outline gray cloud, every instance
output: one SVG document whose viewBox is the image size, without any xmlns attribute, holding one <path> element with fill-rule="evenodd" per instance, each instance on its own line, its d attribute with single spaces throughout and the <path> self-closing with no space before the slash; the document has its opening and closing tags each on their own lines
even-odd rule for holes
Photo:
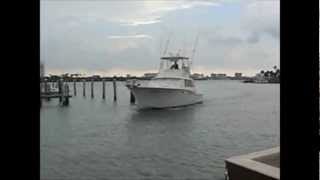
<svg viewBox="0 0 320 180">
<path fill-rule="evenodd" d="M 243 21 L 244 21 L 243 25 L 246 27 L 243 27 L 252 33 L 248 36 L 248 41 L 254 43 L 260 40 L 261 36 L 268 35 L 278 40 L 279 39 L 280 31 L 279 32 L 280 28 L 279 29 L 280 23 L 280 2 L 278 1 L 270 0 L 267 0 L 263 1 L 254 1 L 248 4 L 246 8 L 245 16 Z"/>
<path fill-rule="evenodd" d="M 165 41 L 171 32 L 172 36 L 168 51 L 177 52 L 180 48 L 187 55 L 191 55 L 192 47 L 196 34 L 200 37 L 194 65 L 195 70 L 208 71 L 240 71 L 252 73 L 263 68 L 268 68 L 279 62 L 279 8 L 275 2 L 260 2 L 256 1 L 245 3 L 237 3 L 241 8 L 237 15 L 217 23 L 209 18 L 198 23 L 196 19 L 185 19 L 184 13 L 193 12 L 198 16 L 200 8 L 210 8 L 213 13 L 221 8 L 225 8 L 226 4 L 232 4 L 232 2 L 224 3 L 224 1 L 157 1 L 157 3 L 138 1 L 124 3 L 112 1 L 83 2 L 75 1 L 41 1 L 40 34 L 41 52 L 41 59 L 45 61 L 46 69 L 50 72 L 65 72 L 84 71 L 88 73 L 104 73 L 108 75 L 115 73 L 134 73 L 139 74 L 157 69 L 161 42 L 163 47 Z M 231 16 L 227 12 L 224 16 Z"/>
</svg>

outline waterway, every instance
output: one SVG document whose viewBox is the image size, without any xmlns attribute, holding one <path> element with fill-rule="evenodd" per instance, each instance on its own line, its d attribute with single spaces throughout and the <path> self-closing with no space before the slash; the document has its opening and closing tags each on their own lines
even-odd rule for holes
<svg viewBox="0 0 320 180">
<path fill-rule="evenodd" d="M 106 100 L 102 100 L 102 82 L 96 82 L 94 86 L 95 98 L 90 98 L 90 84 L 87 83 L 86 93 L 87 97 L 82 97 L 82 83 L 77 84 L 77 96 L 71 97 L 69 107 L 58 107 L 58 100 L 44 101 L 41 109 L 40 150 L 40 171 L 41 179 L 84 179 L 88 180 L 105 179 L 196 179 L 224 180 L 225 167 L 224 160 L 229 157 L 274 147 L 279 145 L 280 92 L 279 84 L 253 84 L 230 80 L 207 80 L 195 82 L 198 89 L 204 96 L 203 104 L 180 108 L 161 110 L 138 110 L 135 105 L 130 105 L 129 98 L 129 92 L 122 82 L 118 82 L 118 101 L 113 103 L 113 91 L 111 82 L 107 82 Z M 72 83 L 69 90 L 73 95 Z"/>
</svg>

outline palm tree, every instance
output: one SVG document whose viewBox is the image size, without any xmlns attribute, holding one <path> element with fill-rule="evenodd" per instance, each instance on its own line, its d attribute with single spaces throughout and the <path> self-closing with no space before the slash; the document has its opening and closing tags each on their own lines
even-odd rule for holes
<svg viewBox="0 0 320 180">
<path fill-rule="evenodd" d="M 275 78 L 275 72 L 271 71 L 270 72 L 271 78 Z"/>
<path fill-rule="evenodd" d="M 280 77 L 280 69 L 277 69 L 276 72 L 276 76 L 279 77 Z"/>
<path fill-rule="evenodd" d="M 277 65 L 273 66 L 273 68 L 276 72 L 277 69 L 277 66 L 275 66 Z"/>
</svg>

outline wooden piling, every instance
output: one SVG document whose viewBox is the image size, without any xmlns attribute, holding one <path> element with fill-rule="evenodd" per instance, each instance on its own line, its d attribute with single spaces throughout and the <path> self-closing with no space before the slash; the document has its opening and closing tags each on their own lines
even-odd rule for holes
<svg viewBox="0 0 320 180">
<path fill-rule="evenodd" d="M 47 94 L 51 92 L 48 90 L 50 90 L 50 86 L 46 80 L 44 83 L 44 93 Z M 50 100 L 49 96 L 46 100 L 49 101 L 50 101 Z"/>
<path fill-rule="evenodd" d="M 102 98 L 105 99 L 105 80 L 103 80 L 102 85 Z"/>
<path fill-rule="evenodd" d="M 42 82 L 40 82 L 40 104 L 39 105 L 41 109 L 42 106 L 42 101 L 41 97 L 42 89 Z"/>
<path fill-rule="evenodd" d="M 135 97 L 131 91 L 130 92 L 130 103 L 133 104 L 135 103 Z"/>
<path fill-rule="evenodd" d="M 66 82 L 65 87 L 65 105 L 68 106 L 69 104 L 69 86 Z"/>
<path fill-rule="evenodd" d="M 67 83 L 65 83 L 64 86 L 62 94 L 63 100 L 62 105 L 64 106 L 68 106 L 69 104 L 69 87 Z"/>
<path fill-rule="evenodd" d="M 87 96 L 86 95 L 86 90 L 85 92 L 86 88 L 85 90 L 86 87 L 86 84 L 84 83 L 86 83 L 84 79 L 83 82 L 83 97 Z"/>
<path fill-rule="evenodd" d="M 78 95 L 77 94 L 76 84 L 76 80 L 74 80 L 74 87 L 73 85 L 74 92 L 74 96 Z"/>
<path fill-rule="evenodd" d="M 59 92 L 60 95 L 59 100 L 61 98 L 60 104 L 63 106 L 65 105 L 65 86 L 62 87 L 61 95 Z"/>
<path fill-rule="evenodd" d="M 46 80 L 44 83 L 44 92 L 47 93 L 48 93 L 48 84 Z"/>
<path fill-rule="evenodd" d="M 91 80 L 91 98 L 94 98 L 94 82 L 95 81 Z"/>
<path fill-rule="evenodd" d="M 68 86 L 66 86 L 67 90 L 66 88 L 67 95 L 68 97 L 70 92 L 69 89 L 69 84 L 65 84 Z"/>
<path fill-rule="evenodd" d="M 40 93 L 44 92 L 43 91 L 43 82 L 40 82 Z"/>
<path fill-rule="evenodd" d="M 113 97 L 114 101 L 117 101 L 117 90 L 116 83 L 116 79 L 113 79 L 113 85 L 114 95 L 114 99 Z"/>
<path fill-rule="evenodd" d="M 61 95 L 63 92 L 63 88 L 62 90 L 63 86 L 63 83 L 61 79 L 58 81 L 58 86 L 59 94 Z M 59 102 L 62 102 L 62 96 L 59 97 Z"/>
</svg>

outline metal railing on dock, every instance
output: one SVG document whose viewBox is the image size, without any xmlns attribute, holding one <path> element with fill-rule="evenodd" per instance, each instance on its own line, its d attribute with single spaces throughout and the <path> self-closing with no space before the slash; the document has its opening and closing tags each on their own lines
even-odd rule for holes
<svg viewBox="0 0 320 180">
<path fill-rule="evenodd" d="M 69 86 L 67 83 L 63 83 L 63 81 L 59 81 L 57 82 L 58 90 L 57 92 L 55 88 L 54 87 L 54 83 L 51 84 L 51 86 L 49 86 L 48 82 L 44 81 L 46 82 L 41 83 L 40 86 L 40 108 L 42 105 L 42 99 L 45 99 L 50 102 L 51 98 L 59 98 L 59 103 L 63 105 L 64 106 L 68 106 L 69 104 L 69 98 L 73 97 L 69 94 Z M 43 85 L 44 83 L 44 87 Z"/>
</svg>

